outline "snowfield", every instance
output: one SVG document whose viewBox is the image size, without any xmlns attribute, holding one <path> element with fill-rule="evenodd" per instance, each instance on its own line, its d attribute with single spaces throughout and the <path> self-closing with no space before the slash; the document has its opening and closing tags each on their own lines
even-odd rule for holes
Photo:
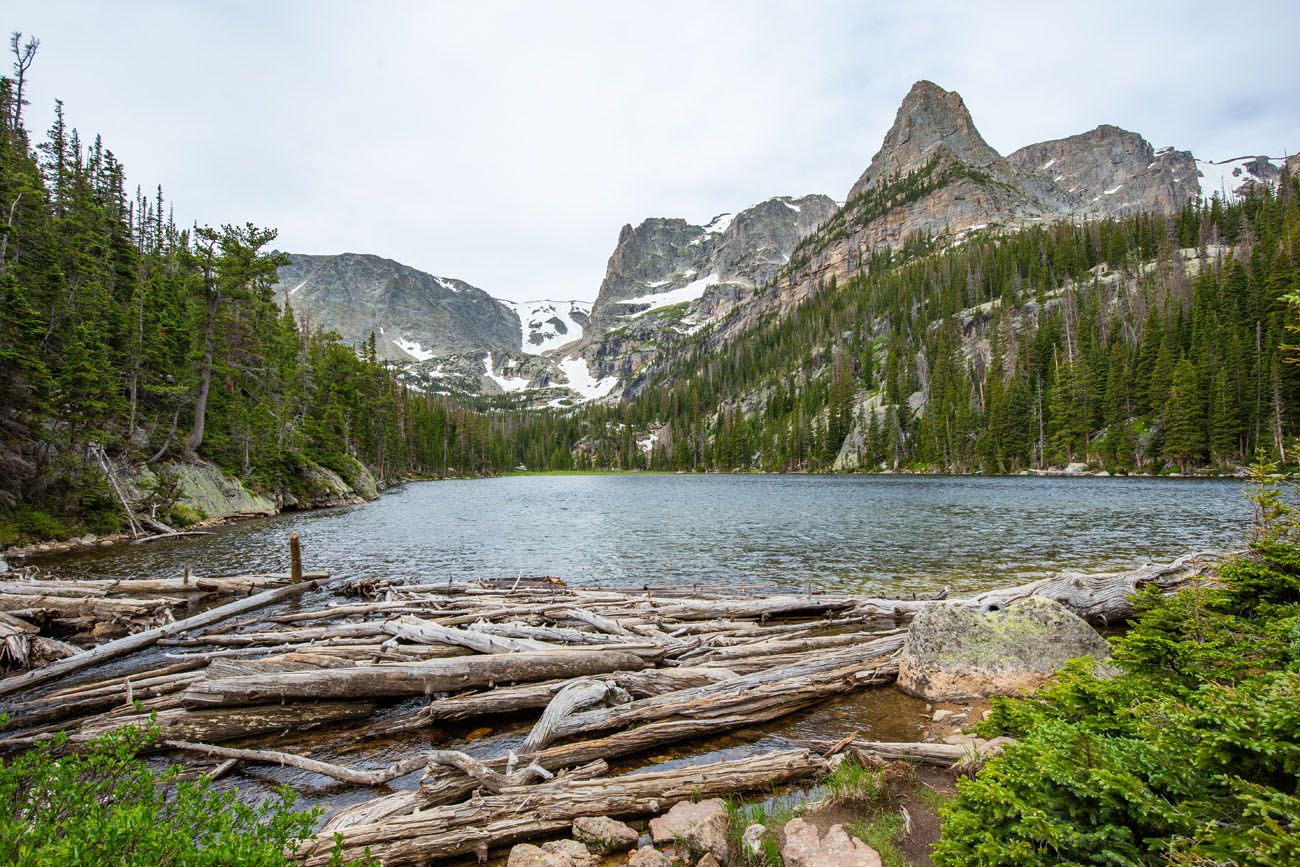
<svg viewBox="0 0 1300 867">
<path fill-rule="evenodd" d="M 619 302 L 624 305 L 649 305 L 647 309 L 631 314 L 630 318 L 636 318 L 652 311 L 684 302 L 694 301 L 703 296 L 709 287 L 721 282 L 720 274 L 713 273 L 689 283 L 683 287 L 665 292 L 641 296 Z"/>
<path fill-rule="evenodd" d="M 484 358 L 485 375 L 499 386 L 506 393 L 513 393 L 523 391 L 530 387 L 530 383 L 527 377 L 516 378 L 498 375 L 495 371 L 492 359 L 492 355 L 489 351 Z M 514 365 L 514 361 L 508 361 L 505 366 L 507 373 Z"/>
<path fill-rule="evenodd" d="M 581 301 L 559 301 L 545 300 L 520 302 L 498 299 L 518 315 L 521 325 L 521 352 L 533 355 L 544 355 L 582 338 L 583 327 L 576 317 L 590 315 L 591 302 Z"/>
<path fill-rule="evenodd" d="M 426 361 L 434 357 L 435 353 L 432 351 L 425 351 L 420 344 L 413 341 L 409 341 L 404 338 L 397 338 L 392 341 L 394 345 L 417 361 Z M 380 332 L 382 335 L 383 331 L 381 326 Z"/>
<path fill-rule="evenodd" d="M 568 387 L 580 396 L 583 401 L 596 400 L 607 396 L 612 392 L 618 381 L 618 377 L 612 376 L 597 380 L 592 375 L 586 360 L 580 357 L 571 357 L 558 360 L 558 365 L 568 380 Z"/>
</svg>

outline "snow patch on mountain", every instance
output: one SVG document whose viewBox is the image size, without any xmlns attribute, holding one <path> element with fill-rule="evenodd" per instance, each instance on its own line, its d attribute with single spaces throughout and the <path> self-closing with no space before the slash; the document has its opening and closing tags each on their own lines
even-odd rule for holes
<svg viewBox="0 0 1300 867">
<path fill-rule="evenodd" d="M 408 340 L 404 338 L 397 338 L 392 341 L 395 346 L 412 357 L 416 361 L 427 361 L 435 356 L 434 351 L 425 351 L 418 342 Z M 381 326 L 380 332 L 382 335 L 383 331 Z"/>
<path fill-rule="evenodd" d="M 1217 196 L 1231 200 L 1239 197 L 1248 183 L 1259 183 L 1263 181 L 1249 169 L 1260 158 L 1248 156 L 1216 162 L 1196 160 L 1196 165 L 1200 172 L 1200 187 L 1202 196 L 1207 200 Z M 1266 161 L 1280 170 L 1284 161 L 1270 158 Z"/>
<path fill-rule="evenodd" d="M 485 375 L 495 383 L 506 393 L 519 392 L 530 388 L 530 381 L 526 376 L 518 378 L 496 374 L 491 352 L 487 352 L 484 359 Z M 502 368 L 508 373 L 514 368 L 515 364 L 514 360 L 508 360 Z"/>
<path fill-rule="evenodd" d="M 655 310 L 682 303 L 696 300 L 703 296 L 709 287 L 722 282 L 718 273 L 712 273 L 679 288 L 665 292 L 641 296 L 620 302 L 626 305 L 650 305 L 645 309 L 632 314 L 632 319 Z"/>
<path fill-rule="evenodd" d="M 580 357 L 570 357 L 558 360 L 558 366 L 568 379 L 568 387 L 586 401 L 595 400 L 606 397 L 612 392 L 618 381 L 618 376 L 612 376 L 597 380 L 592 374 L 587 361 Z"/>
<path fill-rule="evenodd" d="M 500 301 L 514 311 L 519 318 L 521 325 L 521 351 L 527 354 L 543 355 L 576 341 L 583 336 L 583 323 L 590 314 L 592 302 L 580 301 L 560 301 L 544 300 L 520 302 L 503 300 Z"/>
</svg>

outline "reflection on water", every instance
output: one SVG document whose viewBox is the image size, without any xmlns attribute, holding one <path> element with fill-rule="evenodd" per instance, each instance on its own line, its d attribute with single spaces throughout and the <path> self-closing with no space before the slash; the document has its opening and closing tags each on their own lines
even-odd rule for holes
<svg viewBox="0 0 1300 867">
<path fill-rule="evenodd" d="M 188 565 L 197 573 L 287 571 L 287 535 L 294 530 L 302 536 L 307 566 L 342 575 L 372 575 L 433 580 L 551 574 L 571 582 L 650 586 L 741 583 L 860 591 L 929 592 L 950 584 L 956 591 L 984 588 L 1062 568 L 1126 567 L 1199 548 L 1239 547 L 1249 515 L 1240 482 L 1222 480 L 1016 477 L 607 475 L 518 477 L 408 484 L 365 506 L 287 515 L 220 528 L 214 536 L 104 549 L 40 562 L 72 574 L 154 576 L 177 575 Z"/>
</svg>

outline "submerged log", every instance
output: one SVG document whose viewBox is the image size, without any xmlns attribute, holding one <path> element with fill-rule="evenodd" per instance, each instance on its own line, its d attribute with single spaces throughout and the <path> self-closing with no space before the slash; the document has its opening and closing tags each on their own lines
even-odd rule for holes
<svg viewBox="0 0 1300 867">
<path fill-rule="evenodd" d="M 184 693 L 184 701 L 191 706 L 258 704 L 278 701 L 365 697 L 403 697 L 454 691 L 496 683 L 525 682 L 646 668 L 646 662 L 634 654 L 619 651 L 553 650 L 463 657 L 423 662 L 282 673 L 226 678 L 194 684 Z"/>
<path fill-rule="evenodd" d="M 807 749 L 796 749 L 714 763 L 592 780 L 563 779 L 540 785 L 502 789 L 499 793 L 373 824 L 346 829 L 339 854 L 345 860 L 369 854 L 388 866 L 412 864 L 478 851 L 566 828 L 579 816 L 655 814 L 680 801 L 698 797 L 769 788 L 780 783 L 826 772 L 828 763 Z M 336 846 L 333 833 L 324 832 L 301 845 L 294 856 L 310 867 L 329 865 Z"/>
</svg>

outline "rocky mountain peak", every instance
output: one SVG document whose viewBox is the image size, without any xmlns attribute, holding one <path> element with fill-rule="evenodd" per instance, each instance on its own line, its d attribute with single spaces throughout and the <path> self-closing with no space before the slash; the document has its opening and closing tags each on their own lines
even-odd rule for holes
<svg viewBox="0 0 1300 867">
<path fill-rule="evenodd" d="M 1198 172 L 1195 160 L 1189 152 L 1168 148 L 1156 149 L 1141 135 L 1110 124 L 1103 124 L 1092 130 L 1069 137 L 1032 144 L 1017 150 L 1008 157 L 1009 162 L 1024 177 L 1036 175 L 1049 180 L 1063 195 L 1069 215 L 1080 217 L 1117 216 L 1143 210 L 1175 211 L 1198 191 Z"/>
<path fill-rule="evenodd" d="M 1002 157 L 981 137 L 960 94 L 946 90 L 930 81 L 922 80 L 914 84 L 898 109 L 894 122 L 868 168 L 850 190 L 850 198 L 884 181 L 922 168 L 942 148 L 963 163 L 983 171 L 1005 174 L 1001 169 Z"/>
</svg>

